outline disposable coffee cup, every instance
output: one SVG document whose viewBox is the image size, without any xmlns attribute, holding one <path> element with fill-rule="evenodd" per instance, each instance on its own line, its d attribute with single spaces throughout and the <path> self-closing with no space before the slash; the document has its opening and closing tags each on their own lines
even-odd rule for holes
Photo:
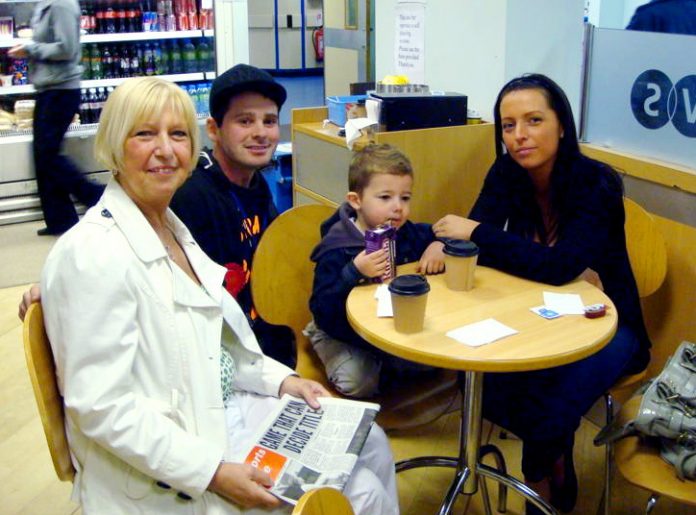
<svg viewBox="0 0 696 515">
<path fill-rule="evenodd" d="M 430 287 L 425 277 L 420 275 L 412 274 L 395 277 L 390 283 L 388 288 L 391 294 L 394 323 L 397 332 L 409 334 L 419 332 L 423 329 L 427 297 Z"/>
<path fill-rule="evenodd" d="M 479 249 L 475 243 L 465 240 L 447 240 L 443 249 L 445 257 L 445 283 L 449 289 L 457 291 L 468 291 L 472 289 L 474 285 L 475 270 Z"/>
</svg>

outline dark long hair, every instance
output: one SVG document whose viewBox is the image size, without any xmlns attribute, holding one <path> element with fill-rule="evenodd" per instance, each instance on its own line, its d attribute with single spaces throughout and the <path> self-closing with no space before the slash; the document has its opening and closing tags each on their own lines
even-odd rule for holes
<svg viewBox="0 0 696 515">
<path fill-rule="evenodd" d="M 526 74 L 510 81 L 503 87 L 497 97 L 494 109 L 496 155 L 498 164 L 522 169 L 510 156 L 506 156 L 502 133 L 500 106 L 503 98 L 510 92 L 522 90 L 536 90 L 541 92 L 547 100 L 550 107 L 555 113 L 563 130 L 563 135 L 559 141 L 558 151 L 550 179 L 551 197 L 551 207 L 557 218 L 559 231 L 562 231 L 568 217 L 573 216 L 573 205 L 574 189 L 582 173 L 590 173 L 586 164 L 597 162 L 582 155 L 579 147 L 575 123 L 570 104 L 566 95 L 559 85 L 547 76 L 540 74 Z M 610 167 L 602 163 L 600 167 L 608 172 L 606 176 L 609 181 L 604 184 L 610 187 L 617 187 L 622 189 L 621 180 L 617 173 Z M 543 234 L 545 230 L 538 220 L 536 230 Z M 529 181 L 524 181 L 530 185 Z"/>
<path fill-rule="evenodd" d="M 504 152 L 500 107 L 502 100 L 509 92 L 532 89 L 540 91 L 548 101 L 549 105 L 556 115 L 564 131 L 564 136 L 560 139 L 557 160 L 566 163 L 578 157 L 580 152 L 574 118 L 570 104 L 566 95 L 559 85 L 547 76 L 540 74 L 526 74 L 508 82 L 501 90 L 497 97 L 494 109 L 496 152 L 497 157 L 501 157 Z"/>
</svg>

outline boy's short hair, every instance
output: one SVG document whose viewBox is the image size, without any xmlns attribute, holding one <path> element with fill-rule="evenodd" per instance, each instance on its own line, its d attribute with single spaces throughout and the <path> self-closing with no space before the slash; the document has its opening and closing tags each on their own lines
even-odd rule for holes
<svg viewBox="0 0 696 515">
<path fill-rule="evenodd" d="M 349 191 L 355 192 L 359 194 L 368 186 L 373 175 L 378 174 L 387 174 L 401 176 L 409 176 L 413 177 L 413 169 L 410 160 L 397 148 L 389 144 L 369 144 L 361 150 L 355 153 L 350 161 L 348 178 L 349 182 Z"/>
</svg>

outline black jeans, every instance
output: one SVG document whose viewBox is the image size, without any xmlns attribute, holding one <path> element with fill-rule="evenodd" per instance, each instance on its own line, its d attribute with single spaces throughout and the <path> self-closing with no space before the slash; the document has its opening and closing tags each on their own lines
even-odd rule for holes
<svg viewBox="0 0 696 515">
<path fill-rule="evenodd" d="M 633 330 L 620 324 L 612 341 L 597 353 L 574 363 L 548 369 L 526 372 L 485 374 L 484 381 L 483 415 L 491 421 L 513 432 L 523 441 L 522 470 L 525 478 L 532 481 L 539 481 L 551 474 L 554 463 L 566 452 L 572 450 L 574 434 L 580 423 L 580 419 L 589 409 L 630 367 L 632 360 L 641 347 Z"/>
<path fill-rule="evenodd" d="M 71 194 L 84 204 L 90 207 L 98 201 L 105 188 L 101 185 L 87 180 L 72 161 L 60 153 L 63 137 L 79 106 L 80 92 L 77 88 L 68 90 L 50 90 L 37 93 L 34 112 L 33 131 L 33 155 L 38 189 L 45 221 L 49 230 L 59 232 L 66 230 L 79 221 L 70 196 Z"/>
</svg>

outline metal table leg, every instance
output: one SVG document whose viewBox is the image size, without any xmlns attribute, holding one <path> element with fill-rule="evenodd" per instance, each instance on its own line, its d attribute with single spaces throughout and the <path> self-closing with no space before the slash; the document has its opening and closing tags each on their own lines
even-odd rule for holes
<svg viewBox="0 0 696 515">
<path fill-rule="evenodd" d="M 511 488 L 549 515 L 557 515 L 557 511 L 528 486 L 507 474 L 504 465 L 500 463 L 502 456 L 495 446 L 481 447 L 483 372 L 466 371 L 460 374 L 460 388 L 462 392 L 460 430 L 459 438 L 460 450 L 458 458 L 435 456 L 415 458 L 401 461 L 396 464 L 396 472 L 422 467 L 456 467 L 456 473 L 438 513 L 442 515 L 449 514 L 458 494 L 471 495 L 476 493 L 479 485 L 479 475 L 495 480 L 505 487 Z M 496 463 L 501 470 L 497 470 L 480 462 L 481 456 L 489 452 L 495 452 Z M 498 510 L 504 513 L 505 507 L 506 489 L 501 487 Z"/>
</svg>

